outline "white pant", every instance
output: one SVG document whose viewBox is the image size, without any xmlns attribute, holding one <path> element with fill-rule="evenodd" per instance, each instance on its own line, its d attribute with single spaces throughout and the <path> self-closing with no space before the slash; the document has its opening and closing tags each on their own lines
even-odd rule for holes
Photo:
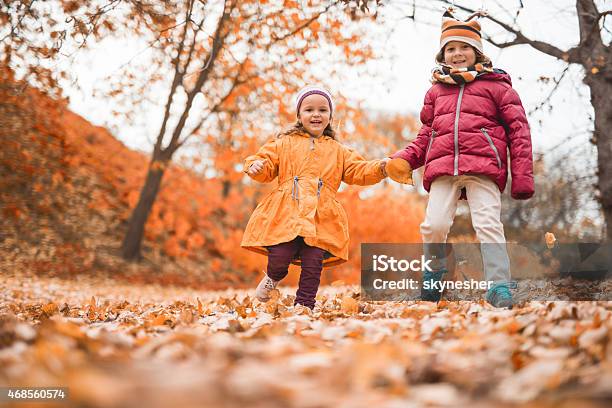
<svg viewBox="0 0 612 408">
<path fill-rule="evenodd" d="M 466 189 L 467 199 L 471 214 L 473 227 L 480 243 L 486 281 L 505 282 L 510 281 L 509 260 L 505 245 L 505 238 L 503 225 L 500 219 L 501 213 L 501 193 L 495 182 L 488 177 L 479 175 L 463 175 L 459 176 L 441 176 L 435 179 L 431 185 L 424 223 L 420 227 L 424 244 L 441 244 L 446 243 L 448 233 L 453 222 L 462 188 Z M 440 263 L 431 262 L 441 268 L 445 268 L 446 264 L 444 257 L 443 246 L 425 245 L 425 255 L 440 259 Z"/>
</svg>

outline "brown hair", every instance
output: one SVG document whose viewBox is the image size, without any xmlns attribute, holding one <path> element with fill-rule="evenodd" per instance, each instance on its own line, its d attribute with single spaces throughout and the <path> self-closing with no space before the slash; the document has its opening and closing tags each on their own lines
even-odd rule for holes
<svg viewBox="0 0 612 408">
<path fill-rule="evenodd" d="M 308 133 L 302 123 L 298 120 L 292 127 L 278 134 L 277 137 L 281 137 L 283 136 L 290 135 L 298 133 Z M 328 124 L 324 130 L 322 135 L 327 136 L 335 140 L 337 140 L 336 136 L 336 132 L 332 129 L 331 124 L 332 123 L 328 123 Z"/>
</svg>

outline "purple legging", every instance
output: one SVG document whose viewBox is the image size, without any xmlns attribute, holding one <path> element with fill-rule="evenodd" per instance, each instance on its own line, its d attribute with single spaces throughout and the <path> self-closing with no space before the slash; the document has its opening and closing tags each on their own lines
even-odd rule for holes
<svg viewBox="0 0 612 408">
<path fill-rule="evenodd" d="M 268 251 L 268 258 L 267 275 L 272 279 L 278 281 L 282 280 L 287 275 L 290 262 L 295 258 L 299 256 L 301 260 L 301 271 L 298 289 L 296 295 L 295 304 L 301 304 L 310 308 L 314 308 L 315 300 L 319 285 L 325 251 L 319 248 L 307 245 L 304 241 L 303 237 L 298 236 L 294 240 L 287 242 L 267 247 Z"/>
</svg>

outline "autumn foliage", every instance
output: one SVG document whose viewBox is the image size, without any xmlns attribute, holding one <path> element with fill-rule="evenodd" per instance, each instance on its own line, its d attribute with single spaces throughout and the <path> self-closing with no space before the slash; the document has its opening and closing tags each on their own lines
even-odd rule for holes
<svg viewBox="0 0 612 408">
<path fill-rule="evenodd" d="M 530 302 L 512 310 L 496 309 L 483 302 L 362 302 L 354 287 L 337 285 L 322 287 L 318 296 L 320 307 L 313 312 L 292 309 L 293 293 L 285 287 L 271 301 L 262 304 L 242 289 L 219 292 L 150 285 L 124 285 L 113 280 L 85 277 L 79 281 L 38 277 L 28 280 L 19 275 L 0 280 L 0 382 L 16 387 L 67 386 L 70 399 L 52 406 L 85 407 L 242 407 L 246 406 L 279 407 L 346 406 L 350 407 L 517 406 L 535 408 L 570 407 L 609 407 L 610 383 L 611 312 L 609 302 Z"/>
<path fill-rule="evenodd" d="M 68 110 L 65 103 L 48 97 L 11 80 L 7 72 L 0 105 L 1 135 L 4 148 L 0 154 L 2 174 L 1 203 L 3 240 L 1 248 L 6 267 L 53 275 L 97 274 L 104 272 L 136 282 L 160 282 L 212 287 L 252 284 L 265 266 L 265 257 L 239 248 L 243 229 L 258 200 L 275 184 L 263 185 L 254 183 L 238 172 L 231 189 L 227 190 L 227 176 L 205 177 L 196 172 L 197 160 L 185 159 L 182 164 L 170 165 L 145 229 L 144 262 L 137 266 L 124 263 L 116 255 L 127 218 L 135 203 L 147 169 L 147 159 L 143 154 L 128 149 L 104 128 L 93 126 L 84 119 Z M 408 192 L 398 192 L 384 184 L 367 191 L 362 188 L 347 187 L 337 195 L 345 207 L 351 221 L 351 263 L 325 271 L 322 282 L 327 283 L 339 279 L 357 283 L 359 275 L 359 246 L 361 242 L 414 242 L 419 240 L 418 226 L 423 216 L 424 200 Z M 378 130 L 368 123 L 363 114 L 345 107 L 346 116 L 358 125 L 345 139 L 347 143 L 366 148 L 382 157 L 392 151 L 395 146 L 383 136 L 402 132 L 402 126 L 387 119 L 387 130 Z M 265 140 L 266 134 L 244 146 L 244 155 L 257 149 L 257 140 Z M 240 164 L 241 160 L 236 153 L 218 159 Z M 295 270 L 287 282 L 296 282 Z"/>
</svg>

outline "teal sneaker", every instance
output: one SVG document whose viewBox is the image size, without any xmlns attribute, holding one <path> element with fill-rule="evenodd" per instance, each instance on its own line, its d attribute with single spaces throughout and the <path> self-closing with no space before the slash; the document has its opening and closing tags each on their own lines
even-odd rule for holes
<svg viewBox="0 0 612 408">
<path fill-rule="evenodd" d="M 421 287 L 421 300 L 433 302 L 438 302 L 441 298 L 442 292 L 438 289 L 432 288 L 434 283 L 441 281 L 443 274 L 449 271 L 446 269 L 442 269 L 438 271 L 424 271 L 423 276 Z M 426 282 L 430 282 L 429 289 L 425 289 L 424 284 Z"/>
<path fill-rule="evenodd" d="M 512 295 L 509 289 L 517 287 L 516 282 L 504 282 L 502 283 L 495 284 L 487 291 L 486 300 L 493 306 L 499 308 L 506 308 L 510 309 L 514 306 Z"/>
</svg>

